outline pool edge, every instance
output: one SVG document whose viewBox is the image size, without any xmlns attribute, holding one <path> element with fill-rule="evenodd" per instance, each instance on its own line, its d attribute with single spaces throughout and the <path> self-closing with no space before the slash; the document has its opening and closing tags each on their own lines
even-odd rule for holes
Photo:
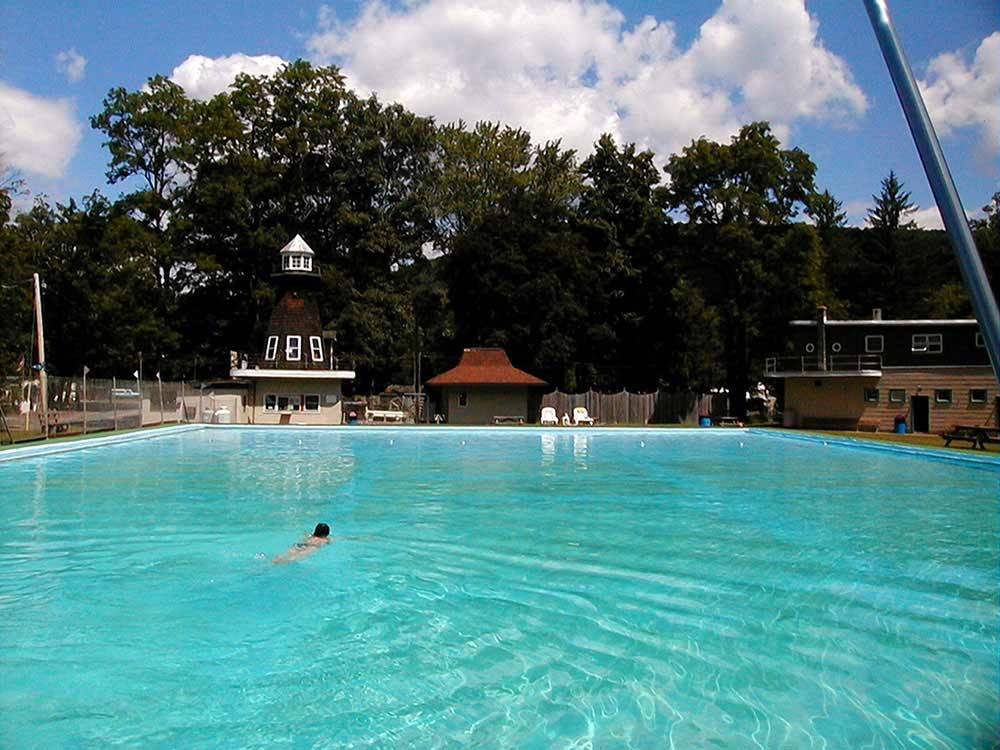
<svg viewBox="0 0 1000 750">
<path fill-rule="evenodd" d="M 176 435 L 181 433 L 201 430 L 208 426 L 201 424 L 191 424 L 161 427 L 155 429 L 139 430 L 125 434 L 88 437 L 81 437 L 72 441 L 20 447 L 12 447 L 0 452 L 0 463 L 21 459 L 32 458 L 75 451 L 90 448 Z"/>
</svg>

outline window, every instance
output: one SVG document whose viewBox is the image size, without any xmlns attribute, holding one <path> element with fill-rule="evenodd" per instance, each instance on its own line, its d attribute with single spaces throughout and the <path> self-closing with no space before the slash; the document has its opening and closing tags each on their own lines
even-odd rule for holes
<svg viewBox="0 0 1000 750">
<path fill-rule="evenodd" d="M 301 336 L 288 336 L 286 340 L 286 359 L 290 361 L 299 361 L 301 357 Z"/>
<path fill-rule="evenodd" d="M 277 410 L 282 412 L 289 411 L 301 411 L 301 396 L 297 395 L 279 395 L 277 398 Z"/>
<path fill-rule="evenodd" d="M 290 265 L 290 260 L 289 256 L 283 256 L 282 259 L 282 266 L 283 270 L 285 270 L 289 269 Z"/>
<path fill-rule="evenodd" d="M 320 398 L 318 394 L 307 394 L 304 398 L 304 410 L 310 412 L 316 412 L 320 411 Z"/>
<path fill-rule="evenodd" d="M 838 342 L 834 342 L 831 348 L 834 353 L 838 353 L 840 352 L 842 348 L 840 343 Z"/>
<path fill-rule="evenodd" d="M 264 404 L 265 411 L 277 411 L 277 396 L 274 394 L 266 394 Z"/>
<path fill-rule="evenodd" d="M 889 403 L 904 403 L 906 399 L 906 389 L 889 389 Z"/>
<path fill-rule="evenodd" d="M 882 353 L 884 350 L 884 337 L 881 335 L 870 335 L 865 337 L 865 353 Z"/>
<path fill-rule="evenodd" d="M 985 342 L 983 334 L 980 332 L 975 333 L 975 346 L 978 348 L 985 348 Z"/>
<path fill-rule="evenodd" d="M 942 338 L 942 334 L 935 333 L 933 334 L 914 334 L 912 337 L 911 352 L 918 353 L 934 354 L 943 352 Z"/>
<path fill-rule="evenodd" d="M 865 402 L 872 403 L 879 403 L 879 388 L 864 388 L 864 398 Z"/>
<path fill-rule="evenodd" d="M 323 350 L 321 337 L 317 336 L 310 336 L 310 343 L 311 357 L 313 362 L 323 362 Z"/>
<path fill-rule="evenodd" d="M 301 256 L 293 255 L 290 258 L 290 269 L 300 269 L 302 260 Z"/>
<path fill-rule="evenodd" d="M 468 407 L 468 396 L 467 392 L 459 392 L 458 397 L 458 407 Z"/>
<path fill-rule="evenodd" d="M 987 402 L 988 394 L 987 389 L 970 389 L 969 396 L 970 403 L 977 404 L 983 404 Z"/>
<path fill-rule="evenodd" d="M 934 393 L 935 395 L 935 402 L 941 404 L 948 404 L 952 403 L 952 389 L 935 389 Z"/>
<path fill-rule="evenodd" d="M 266 343 L 265 360 L 271 361 L 275 360 L 278 346 L 278 336 L 269 336 Z"/>
<path fill-rule="evenodd" d="M 302 266 L 303 270 L 308 270 L 306 271 L 312 270 L 312 258 L 308 256 L 302 256 Z"/>
<path fill-rule="evenodd" d="M 815 350 L 815 346 L 811 343 L 807 343 L 805 347 L 806 354 L 807 353 L 813 353 Z"/>
</svg>

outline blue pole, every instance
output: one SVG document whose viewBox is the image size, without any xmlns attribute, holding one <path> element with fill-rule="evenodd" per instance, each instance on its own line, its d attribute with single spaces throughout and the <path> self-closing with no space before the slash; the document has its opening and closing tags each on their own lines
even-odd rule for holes
<svg viewBox="0 0 1000 750">
<path fill-rule="evenodd" d="M 955 252 L 966 288 L 970 295 L 974 311 L 984 336 L 995 376 L 1000 380 L 1000 314 L 967 222 L 966 216 L 932 124 L 891 20 L 886 0 L 864 0 L 867 11 L 898 95 L 944 224 Z"/>
</svg>

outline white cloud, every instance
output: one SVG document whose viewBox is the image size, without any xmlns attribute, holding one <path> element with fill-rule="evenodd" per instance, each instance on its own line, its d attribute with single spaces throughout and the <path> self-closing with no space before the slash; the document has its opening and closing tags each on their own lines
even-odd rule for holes
<svg viewBox="0 0 1000 750">
<path fill-rule="evenodd" d="M 52 178 L 62 178 L 70 161 L 75 154 L 82 136 L 82 127 L 75 118 L 73 105 L 67 99 L 47 99 L 0 82 L 0 162 L 12 168 L 28 174 Z"/>
<path fill-rule="evenodd" d="M 982 41 L 969 65 L 957 54 L 947 53 L 934 58 L 928 66 L 927 79 L 918 82 L 938 134 L 945 136 L 960 128 L 971 128 L 981 131 L 980 145 L 987 157 L 994 158 L 1000 154 L 1000 32 L 994 32 Z"/>
<path fill-rule="evenodd" d="M 59 52 L 56 56 L 56 66 L 58 71 L 66 76 L 67 80 L 72 83 L 80 81 L 84 76 L 87 63 L 87 59 L 80 54 L 74 47 L 68 50 Z"/>
<path fill-rule="evenodd" d="M 192 54 L 173 70 L 170 79 L 182 87 L 190 97 L 201 99 L 208 99 L 225 90 L 234 82 L 237 75 L 243 73 L 256 76 L 273 74 L 287 62 L 281 58 L 271 55 L 250 56 L 240 53 L 228 56 L 213 58 Z"/>
<path fill-rule="evenodd" d="M 724 0 L 715 15 L 704 23 L 696 40 L 686 50 L 678 44 L 672 24 L 649 17 L 629 28 L 621 11 L 600 0 L 414 0 L 393 8 L 377 0 L 367 0 L 355 20 L 342 24 L 327 8 L 320 16 L 320 29 L 308 42 L 317 61 L 341 64 L 351 86 L 444 120 L 497 120 L 529 129 L 536 141 L 562 137 L 565 144 L 587 153 L 602 131 L 655 149 L 661 156 L 675 151 L 701 135 L 723 140 L 750 119 L 769 118 L 779 136 L 786 136 L 795 122 L 805 118 L 842 121 L 861 115 L 868 104 L 843 61 L 825 49 L 802 0 Z"/>
<path fill-rule="evenodd" d="M 944 227 L 939 210 L 935 204 L 927 208 L 918 209 L 907 217 L 911 221 L 915 222 L 917 226 L 923 229 L 943 229 Z"/>
</svg>

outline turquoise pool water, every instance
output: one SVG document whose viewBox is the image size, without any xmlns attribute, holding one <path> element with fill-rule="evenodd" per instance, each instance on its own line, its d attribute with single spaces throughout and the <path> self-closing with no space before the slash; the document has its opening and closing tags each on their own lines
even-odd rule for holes
<svg viewBox="0 0 1000 750">
<path fill-rule="evenodd" d="M 731 431 L 209 430 L 0 464 L 0 748 L 204 747 L 639 748 L 993 748 L 998 721 L 998 486 L 1000 471 Z M 330 523 L 338 540 L 304 561 L 280 567 L 270 562 L 319 522 Z"/>
</svg>

